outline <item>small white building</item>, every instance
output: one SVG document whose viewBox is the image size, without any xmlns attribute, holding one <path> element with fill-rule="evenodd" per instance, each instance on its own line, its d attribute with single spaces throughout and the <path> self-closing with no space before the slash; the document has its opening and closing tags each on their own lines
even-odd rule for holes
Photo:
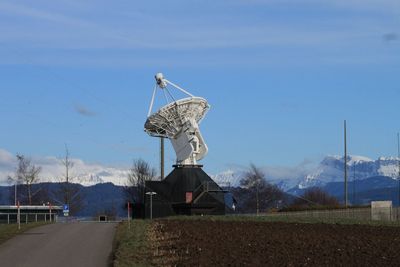
<svg viewBox="0 0 400 267">
<path fill-rule="evenodd" d="M 371 202 L 371 219 L 374 221 L 391 221 L 393 212 L 392 209 L 392 205 L 393 207 L 392 201 L 375 201 Z"/>
</svg>

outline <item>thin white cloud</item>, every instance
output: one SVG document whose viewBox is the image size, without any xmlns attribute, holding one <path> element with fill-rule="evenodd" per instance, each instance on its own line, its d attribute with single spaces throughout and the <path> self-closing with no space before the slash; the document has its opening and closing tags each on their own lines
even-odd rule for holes
<svg viewBox="0 0 400 267">
<path fill-rule="evenodd" d="M 386 56 L 378 49 L 384 33 L 395 31 L 399 26 L 392 18 L 384 19 L 380 16 L 369 16 L 367 11 L 358 16 L 330 14 L 323 20 L 301 19 L 275 20 L 269 17 L 259 20 L 253 21 L 247 17 L 237 18 L 231 14 L 221 12 L 221 14 L 211 13 L 205 17 L 197 15 L 193 16 L 183 14 L 179 16 L 164 15 L 158 16 L 151 10 L 140 12 L 133 8 L 126 10 L 113 9 L 110 16 L 99 17 L 98 15 L 87 18 L 88 6 L 95 4 L 93 14 L 97 13 L 95 2 L 85 3 L 83 8 L 56 8 L 48 5 L 17 4 L 3 1 L 0 5 L 0 12 L 12 17 L 25 18 L 12 23 L 0 25 L 0 55 L 2 64 L 21 64 L 99 66 L 141 66 L 168 65 L 185 66 L 194 62 L 198 65 L 214 65 L 247 64 L 251 62 L 255 65 L 293 64 L 297 55 L 305 55 L 303 62 L 307 65 L 308 54 L 314 55 L 315 50 L 323 51 L 316 60 L 335 64 L 349 62 L 385 62 L 397 60 Z M 365 6 L 370 7 L 377 6 L 381 8 L 399 6 L 395 1 L 387 0 L 379 1 L 335 0 L 331 1 L 299 0 L 296 4 L 306 3 L 318 6 L 328 6 L 334 8 Z M 245 3 L 280 5 L 280 1 L 255 1 Z M 364 52 L 362 57 L 353 52 L 360 47 L 364 47 L 375 53 Z M 263 55 L 252 56 L 245 55 L 251 51 L 260 51 Z M 243 49 L 243 53 L 233 52 L 231 56 L 224 51 Z M 233 5 L 233 3 L 217 2 L 219 9 L 224 5 Z M 179 5 L 177 1 L 172 1 L 170 6 Z M 280 53 L 276 53 L 273 49 L 279 49 Z M 292 1 L 284 1 L 287 5 Z"/>
<path fill-rule="evenodd" d="M 336 8 L 342 8 L 356 10 L 364 10 L 381 11 L 385 11 L 389 13 L 399 13 L 400 2 L 397 0 L 327 0 L 323 1 L 319 0 L 241 0 L 237 2 L 243 5 L 267 5 L 271 6 L 280 5 L 288 5 L 286 6 L 295 5 L 305 5 L 324 6 Z M 235 4 L 235 0 L 231 4 Z"/>
<path fill-rule="evenodd" d="M 48 12 L 35 8 L 25 5 L 21 5 L 13 3 L 7 2 L 0 2 L 0 11 L 3 11 L 4 13 L 17 15 L 20 16 L 42 20 L 45 20 L 51 22 L 66 24 L 81 27 L 90 27 L 94 25 L 82 19 L 77 18 L 73 18 L 69 16 L 66 16 L 62 14 L 52 12 Z"/>
<path fill-rule="evenodd" d="M 199 49 L 260 46 L 271 45 L 324 45 L 343 43 L 355 38 L 360 38 L 367 30 L 349 25 L 345 28 L 333 24 L 330 30 L 323 29 L 310 25 L 303 25 L 291 22 L 268 22 L 244 25 L 239 22 L 223 23 L 212 25 L 198 17 L 192 18 L 181 17 L 173 19 L 169 18 L 158 18 L 153 16 L 138 14 L 133 14 L 140 22 L 134 25 L 128 24 L 114 28 L 104 22 L 88 20 L 26 6 L 7 3 L 0 3 L 0 11 L 11 12 L 16 15 L 53 22 L 61 26 L 44 29 L 26 26 L 30 30 L 11 25 L 12 31 L 8 30 L 10 25 L 4 25 L 2 38 L 6 43 L 14 39 L 30 41 L 30 47 L 40 46 L 45 48 L 70 49 L 100 49 L 104 48 L 127 49 L 134 49 L 138 48 L 147 49 Z M 154 24 L 164 25 L 161 30 L 153 29 Z"/>
</svg>

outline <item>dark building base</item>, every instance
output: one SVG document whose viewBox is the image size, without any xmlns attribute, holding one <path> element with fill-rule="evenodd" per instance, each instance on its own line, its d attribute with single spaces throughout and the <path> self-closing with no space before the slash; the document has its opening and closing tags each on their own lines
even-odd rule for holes
<svg viewBox="0 0 400 267">
<path fill-rule="evenodd" d="M 152 201 L 153 218 L 158 218 L 179 215 L 225 215 L 225 195 L 226 191 L 219 186 L 202 170 L 201 166 L 174 166 L 175 168 L 163 181 L 150 181 L 146 182 L 146 192 L 154 192 L 158 194 L 154 195 Z M 145 217 L 150 219 L 150 196 L 146 194 L 145 209 Z"/>
</svg>

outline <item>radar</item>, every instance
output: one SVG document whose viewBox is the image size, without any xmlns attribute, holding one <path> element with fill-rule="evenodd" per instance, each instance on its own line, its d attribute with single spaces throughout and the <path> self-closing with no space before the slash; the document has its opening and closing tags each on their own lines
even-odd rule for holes
<svg viewBox="0 0 400 267">
<path fill-rule="evenodd" d="M 154 76 L 156 80 L 144 129 L 151 136 L 170 140 L 176 153 L 176 163 L 172 172 L 164 179 L 162 173 L 160 181 L 145 181 L 145 192 L 153 197 L 144 199 L 144 213 L 140 215 L 146 218 L 156 218 L 181 215 L 222 215 L 231 208 L 226 206 L 225 199 L 226 191 L 213 181 L 211 177 L 205 173 L 197 162 L 203 159 L 209 150 L 200 131 L 199 126 L 209 110 L 210 106 L 205 98 L 195 96 L 177 85 L 166 79 L 162 73 L 158 73 Z M 154 112 L 155 101 L 159 105 L 158 95 L 161 99 L 165 98 L 166 103 Z M 183 96 L 176 99 L 178 94 Z M 161 159 L 163 152 L 161 147 Z"/>
<path fill-rule="evenodd" d="M 177 85 L 165 79 L 162 73 L 155 74 L 156 83 L 153 92 L 147 119 L 144 128 L 147 133 L 153 137 L 164 137 L 170 140 L 176 153 L 178 166 L 189 165 L 197 165 L 197 162 L 204 158 L 208 152 L 208 148 L 199 129 L 199 125 L 207 113 L 210 107 L 206 99 L 194 96 Z M 158 90 L 161 90 L 167 103 L 161 108 L 157 112 L 153 113 L 153 108 L 156 95 Z M 178 90 L 188 97 L 176 100 L 169 88 Z"/>
</svg>

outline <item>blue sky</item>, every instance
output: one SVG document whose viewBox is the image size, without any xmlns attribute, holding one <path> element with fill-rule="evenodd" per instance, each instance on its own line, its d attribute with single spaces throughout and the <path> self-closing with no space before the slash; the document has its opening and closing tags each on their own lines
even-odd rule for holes
<svg viewBox="0 0 400 267">
<path fill-rule="evenodd" d="M 158 166 L 158 140 L 148 137 L 143 130 L 156 72 L 163 72 L 168 79 L 175 82 L 194 94 L 208 99 L 212 107 L 201 127 L 205 139 L 210 149 L 209 154 L 203 162 L 207 171 L 217 173 L 233 166 L 244 166 L 251 162 L 264 166 L 293 166 L 308 162 L 317 162 L 326 154 L 343 154 L 342 127 L 344 118 L 348 120 L 350 153 L 372 157 L 396 155 L 396 133 L 400 131 L 399 110 L 400 88 L 400 2 L 396 0 L 338 0 L 324 1 L 308 0 L 286 1 L 279 0 L 195 1 L 82 1 L 58 0 L 14 1 L 0 1 L 0 148 L 13 154 L 18 153 L 34 156 L 62 156 L 66 142 L 73 156 L 85 161 L 117 166 L 127 166 L 135 158 L 143 158 Z M 167 165 L 173 165 L 175 154 L 168 146 Z"/>
</svg>

